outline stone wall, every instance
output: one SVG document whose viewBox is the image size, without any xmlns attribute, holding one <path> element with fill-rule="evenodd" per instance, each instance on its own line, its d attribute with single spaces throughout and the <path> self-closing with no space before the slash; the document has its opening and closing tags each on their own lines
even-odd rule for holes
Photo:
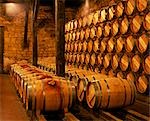
<svg viewBox="0 0 150 121">
<path fill-rule="evenodd" d="M 9 14 L 1 15 L 0 13 L 0 25 L 4 26 L 5 27 L 4 38 L 4 65 L 5 71 L 8 71 L 9 67 L 9 65 L 16 62 L 16 61 L 25 60 L 26 60 L 31 63 L 32 61 L 32 46 L 33 48 L 32 41 L 32 30 L 31 21 L 32 23 L 31 10 L 29 13 L 28 35 L 28 46 L 27 48 L 23 48 L 24 35 L 24 31 L 25 11 L 25 6 L 24 8 L 22 4 L 21 6 L 23 7 L 18 8 L 18 11 L 12 16 Z M 37 20 L 38 22 L 38 59 L 41 60 L 45 58 L 55 57 L 56 52 L 55 33 L 54 11 L 48 6 L 40 6 Z M 73 19 L 74 16 L 75 18 L 75 10 L 74 10 L 70 8 L 66 8 L 66 21 Z M 2 8 L 4 8 L 5 5 L 4 4 Z M 19 6 L 17 3 L 17 7 Z M 0 12 L 1 14 L 1 10 Z"/>
</svg>

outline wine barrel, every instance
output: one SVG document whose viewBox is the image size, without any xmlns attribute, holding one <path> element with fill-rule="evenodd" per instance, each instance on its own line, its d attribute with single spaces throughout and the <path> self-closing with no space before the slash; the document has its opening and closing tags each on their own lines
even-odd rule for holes
<svg viewBox="0 0 150 121">
<path fill-rule="evenodd" d="M 78 43 L 76 41 L 74 44 L 74 52 L 77 52 L 78 48 Z"/>
<path fill-rule="evenodd" d="M 93 46 L 93 42 L 94 41 L 90 40 L 87 45 L 88 52 L 90 53 L 92 50 Z"/>
<path fill-rule="evenodd" d="M 125 34 L 128 30 L 129 26 L 129 22 L 127 18 L 128 17 L 124 17 L 121 22 L 120 29 L 121 34 Z"/>
<path fill-rule="evenodd" d="M 135 41 L 136 41 L 132 35 L 130 35 L 130 37 L 129 35 L 125 41 L 125 48 L 127 52 L 132 52 L 135 46 Z"/>
<path fill-rule="evenodd" d="M 102 65 L 103 59 L 102 53 L 101 55 L 100 52 L 97 56 L 96 61 L 97 59 L 97 64 L 98 66 Z"/>
<path fill-rule="evenodd" d="M 68 22 L 67 25 L 67 30 L 70 31 L 70 22 Z"/>
<path fill-rule="evenodd" d="M 133 104 L 135 100 L 136 91 L 133 83 L 130 82 L 124 79 L 114 78 L 116 77 L 110 77 L 112 78 L 101 79 L 94 81 L 88 83 L 87 88 L 86 95 L 86 99 L 87 103 L 90 108 L 97 108 L 104 109 L 117 108 L 122 107 Z M 116 87 L 120 87 L 117 89 L 116 91 Z"/>
<path fill-rule="evenodd" d="M 100 70 L 101 74 L 105 74 L 108 75 L 108 74 L 105 68 L 101 68 L 101 72 Z"/>
<path fill-rule="evenodd" d="M 119 67 L 120 58 L 119 55 L 115 54 L 112 56 L 111 65 L 112 69 L 115 70 Z"/>
<path fill-rule="evenodd" d="M 121 35 L 118 39 L 117 37 L 116 44 L 115 48 L 117 53 L 121 53 L 119 52 L 123 51 L 124 45 L 124 38 L 122 38 Z"/>
<path fill-rule="evenodd" d="M 135 7 L 135 0 L 127 0 L 125 8 L 125 13 L 128 15 L 132 15 L 134 11 Z"/>
<path fill-rule="evenodd" d="M 71 42 L 70 47 L 70 51 L 73 52 L 74 48 L 74 42 Z"/>
<path fill-rule="evenodd" d="M 129 59 L 126 53 L 125 53 L 121 56 L 120 63 L 120 67 L 122 71 L 126 71 L 128 69 L 129 65 Z"/>
<path fill-rule="evenodd" d="M 72 60 L 73 64 L 76 60 L 77 56 L 76 54 L 73 54 Z"/>
<path fill-rule="evenodd" d="M 125 8 L 124 7 L 124 3 L 122 2 L 118 2 L 116 6 L 116 9 L 115 14 L 117 18 L 118 16 L 118 18 L 122 16 Z"/>
<path fill-rule="evenodd" d="M 139 55 L 137 54 L 135 54 L 131 59 L 130 66 L 132 71 L 135 72 L 139 71 L 141 65 L 141 61 L 142 61 Z"/>
<path fill-rule="evenodd" d="M 95 65 L 96 61 L 96 56 L 94 52 L 91 56 L 90 61 L 90 63 L 93 67 Z"/>
<path fill-rule="evenodd" d="M 69 42 L 67 48 L 68 48 L 68 52 L 70 52 L 71 48 L 71 42 Z"/>
<path fill-rule="evenodd" d="M 72 62 L 73 56 L 72 54 L 69 54 L 69 60 L 67 61 Z"/>
<path fill-rule="evenodd" d="M 73 36 L 71 31 L 69 34 L 69 42 L 73 41 L 72 40 L 72 38 Z"/>
<path fill-rule="evenodd" d="M 98 9 L 94 14 L 93 17 L 92 23 L 95 25 L 98 23 L 100 12 Z"/>
<path fill-rule="evenodd" d="M 65 40 L 67 43 L 69 39 L 68 35 L 69 36 L 67 32 L 65 35 Z"/>
<path fill-rule="evenodd" d="M 113 56 L 109 53 L 108 53 L 104 56 L 103 63 L 104 68 L 108 68 L 111 62 L 111 57 Z"/>
<path fill-rule="evenodd" d="M 107 51 L 110 52 L 108 53 L 113 52 L 115 46 L 115 42 L 113 41 L 115 41 L 113 37 L 112 37 L 108 40 L 107 45 Z"/>
<path fill-rule="evenodd" d="M 78 26 L 78 21 L 76 20 L 74 20 L 74 29 L 76 30 Z"/>
<path fill-rule="evenodd" d="M 113 5 L 109 7 L 108 10 L 107 18 L 108 20 L 112 20 L 114 18 L 115 12 L 115 5 Z"/>
<path fill-rule="evenodd" d="M 99 51 L 100 46 L 99 43 L 99 39 L 96 39 L 93 44 L 93 50 L 95 53 Z"/>
<path fill-rule="evenodd" d="M 67 24 L 65 24 L 65 33 L 68 32 Z"/>
<path fill-rule="evenodd" d="M 90 38 L 93 39 L 96 35 L 96 28 L 97 27 L 93 26 L 90 31 Z"/>
<path fill-rule="evenodd" d="M 138 39 L 137 41 L 136 39 L 136 46 L 139 52 L 142 53 L 146 52 L 146 50 L 147 50 L 149 45 L 149 41 L 150 41 L 147 34 L 145 33 L 143 33 Z"/>
<path fill-rule="evenodd" d="M 142 93 L 146 93 L 146 92 L 149 88 L 149 77 L 143 74 L 144 75 L 139 76 L 139 77 L 136 81 L 136 87 L 138 92 Z"/>
<path fill-rule="evenodd" d="M 142 24 L 142 17 L 138 15 L 136 15 L 132 20 L 130 24 L 130 28 L 133 33 L 137 33 L 140 29 Z"/>
<path fill-rule="evenodd" d="M 83 20 L 82 26 L 85 27 L 87 24 L 88 19 L 86 15 L 85 17 L 84 15 Z"/>
<path fill-rule="evenodd" d="M 82 18 L 79 18 L 78 21 L 78 28 L 81 28 L 82 26 L 82 22 L 83 24 Z"/>
<path fill-rule="evenodd" d="M 80 34 L 80 40 L 82 41 L 84 38 L 85 33 L 83 29 L 81 29 Z"/>
<path fill-rule="evenodd" d="M 145 73 L 150 75 L 150 55 L 147 55 L 144 59 L 143 64 L 142 62 L 143 68 Z"/>
<path fill-rule="evenodd" d="M 125 79 L 125 76 L 123 72 L 122 71 L 118 71 L 120 72 L 117 72 L 116 76 L 118 77 L 116 78 Z"/>
<path fill-rule="evenodd" d="M 69 51 L 67 50 L 68 48 L 68 44 L 65 44 L 65 52 Z"/>
<path fill-rule="evenodd" d="M 90 75 L 85 75 L 85 77 L 81 78 L 78 80 L 77 91 L 77 96 L 79 101 L 82 102 L 84 100 L 87 86 L 89 82 L 95 80 L 96 79 L 103 78 L 107 78 L 107 76 L 103 74 L 94 73 L 96 74 L 94 74 L 93 72 L 93 75 L 89 74 Z"/>
<path fill-rule="evenodd" d="M 111 77 L 115 77 L 116 75 L 115 71 L 112 69 L 111 68 L 108 72 L 108 76 Z"/>
<path fill-rule="evenodd" d="M 90 34 L 90 28 L 87 27 L 85 31 L 85 39 L 87 40 L 89 38 Z"/>
<path fill-rule="evenodd" d="M 76 64 L 77 63 L 81 62 L 80 61 L 80 54 L 77 54 Z"/>
<path fill-rule="evenodd" d="M 145 10 L 146 9 L 148 4 L 148 0 L 141 0 L 143 1 L 139 0 L 136 0 L 136 6 L 139 12 L 141 12 Z"/>
<path fill-rule="evenodd" d="M 100 22 L 102 22 L 106 21 L 107 13 L 107 12 L 106 8 L 102 8 L 100 12 Z"/>
<path fill-rule="evenodd" d="M 126 78 L 127 80 L 132 82 L 135 83 L 136 79 L 135 74 L 134 73 L 130 71 L 130 73 L 129 71 L 126 75 Z"/>
<path fill-rule="evenodd" d="M 99 38 L 102 36 L 102 27 L 103 25 L 102 24 L 98 26 L 96 32 L 96 37 Z"/>
<path fill-rule="evenodd" d="M 77 30 L 76 35 L 76 40 L 79 40 L 80 34 L 79 30 Z"/>
<path fill-rule="evenodd" d="M 74 21 L 72 21 L 74 20 L 70 21 L 70 30 L 72 31 L 74 28 Z"/>
<path fill-rule="evenodd" d="M 144 18 L 143 25 L 145 29 L 145 30 L 150 31 L 150 12 L 148 12 L 145 16 Z"/>
<path fill-rule="evenodd" d="M 82 65 L 85 61 L 85 53 L 82 53 L 80 57 L 80 62 Z"/>
<path fill-rule="evenodd" d="M 74 31 L 72 34 L 72 41 L 74 41 L 76 37 L 76 33 Z"/>
<path fill-rule="evenodd" d="M 85 58 L 85 62 L 87 66 L 88 65 L 90 60 L 90 55 L 91 54 L 87 53 Z"/>
<path fill-rule="evenodd" d="M 111 30 L 110 23 L 106 23 L 106 26 L 105 24 L 103 34 L 105 37 L 109 36 Z"/>
<path fill-rule="evenodd" d="M 63 110 L 65 108 L 71 108 L 74 103 L 75 103 L 76 97 L 76 93 L 74 84 L 68 80 L 62 79 L 58 79 L 56 80 L 57 79 L 50 81 L 44 83 L 43 88 L 41 88 L 37 91 L 36 92 L 36 97 L 35 95 L 36 102 L 35 109 L 36 111 L 39 110 L 46 112 L 50 111 L 54 111 Z"/>
<path fill-rule="evenodd" d="M 116 36 L 119 30 L 119 24 L 117 18 L 112 24 L 111 30 L 111 34 L 114 36 Z"/>
<path fill-rule="evenodd" d="M 83 49 L 82 47 L 84 53 L 85 51 L 86 53 L 87 47 L 87 42 L 85 40 L 83 43 Z"/>
<path fill-rule="evenodd" d="M 100 42 L 100 52 L 103 53 L 106 49 L 107 42 L 108 38 L 107 39 L 105 38 L 101 40 L 103 41 Z"/>
<path fill-rule="evenodd" d="M 81 52 L 82 51 L 82 47 L 83 43 L 81 42 L 79 42 L 78 45 L 78 52 Z"/>
<path fill-rule="evenodd" d="M 92 23 L 94 13 L 90 13 L 87 17 L 88 21 L 87 19 L 87 24 L 89 27 Z"/>
</svg>

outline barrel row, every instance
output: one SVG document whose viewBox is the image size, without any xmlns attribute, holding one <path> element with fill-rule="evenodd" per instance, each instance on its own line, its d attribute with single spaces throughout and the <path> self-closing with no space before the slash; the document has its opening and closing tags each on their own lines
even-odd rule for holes
<svg viewBox="0 0 150 121">
<path fill-rule="evenodd" d="M 149 31 L 150 29 L 150 24 L 149 20 L 150 16 L 150 12 L 144 16 L 136 15 L 131 19 L 130 19 L 125 16 L 121 19 L 116 19 L 111 22 L 108 22 L 104 24 L 100 24 L 96 26 L 92 26 L 80 29 L 81 30 L 75 30 L 65 34 L 65 40 L 66 42 L 77 41 L 83 41 L 85 40 L 98 38 L 111 37 L 116 36 L 121 34 L 125 35 L 124 34 L 132 33 L 135 34 L 139 32 L 140 34 L 142 30 L 143 31 Z M 143 28 L 142 26 L 143 24 Z"/>
<path fill-rule="evenodd" d="M 94 12 L 90 13 L 87 15 L 78 19 L 70 21 L 67 24 L 66 22 L 65 28 L 65 32 L 67 32 L 71 31 L 75 29 L 79 29 L 83 27 L 93 25 L 91 24 L 96 25 L 97 23 L 101 23 L 107 21 L 113 20 L 115 18 L 119 18 L 123 16 L 124 15 L 130 16 L 137 11 L 140 13 L 145 11 L 149 9 L 148 6 L 149 8 L 148 3 L 149 5 L 148 0 L 142 0 L 144 1 L 138 0 L 125 0 L 127 1 L 122 1 L 107 7 L 101 8 L 101 9 Z"/>
<path fill-rule="evenodd" d="M 110 68 L 114 70 L 119 69 L 123 71 L 125 71 L 130 70 L 134 72 L 138 72 L 138 73 L 142 71 L 143 70 L 146 74 L 150 74 L 150 66 L 149 68 L 150 62 L 150 55 L 146 55 L 145 57 L 141 57 L 139 54 L 129 53 L 131 54 L 126 53 L 114 54 L 115 53 L 98 54 L 93 53 L 91 54 L 87 53 L 84 53 L 80 54 L 66 54 L 66 61 L 67 63 L 76 64 L 82 64 L 94 66 L 105 68 Z"/>
<path fill-rule="evenodd" d="M 17 91 L 18 91 L 19 95 L 22 100 L 22 101 L 25 106 L 26 110 L 30 110 L 39 112 L 44 111 L 55 111 L 62 110 L 65 108 L 71 108 L 74 103 L 76 99 L 76 90 L 74 84 L 68 80 L 62 77 L 55 76 L 53 73 L 47 72 L 35 67 L 28 64 L 13 64 L 15 65 L 11 65 L 10 76 L 11 74 L 12 79 Z"/>
<path fill-rule="evenodd" d="M 124 51 L 129 52 L 133 52 L 134 50 L 138 50 L 141 54 L 145 53 L 149 48 L 150 40 L 148 31 L 147 33 L 143 32 L 140 36 L 136 37 L 138 36 L 129 35 L 125 37 L 119 36 L 121 37 L 115 37 L 100 39 L 96 39 L 94 40 L 90 39 L 89 41 L 77 42 L 70 42 L 65 44 L 65 52 L 75 52 L 73 53 L 80 52 L 93 52 L 97 53 L 102 52 L 115 52 L 119 53 Z"/>
<path fill-rule="evenodd" d="M 86 101 L 86 102 L 90 108 L 100 108 L 104 109 L 118 107 L 123 107 L 129 105 L 133 103 L 135 98 L 136 90 L 133 83 L 130 81 L 119 78 L 113 77 L 108 77 L 107 75 L 98 73 L 95 73 L 91 71 L 88 71 L 75 68 L 77 69 L 71 70 L 67 72 L 69 76 L 68 76 L 70 80 L 77 82 L 77 97 L 79 101 L 79 102 L 83 102 Z M 120 96 L 116 100 L 114 99 L 115 95 L 118 96 Z M 117 86 L 117 84 L 119 89 L 117 90 L 115 90 L 116 85 Z M 111 92 L 109 95 L 109 91 Z M 118 104 L 117 102 L 118 100 Z"/>
</svg>

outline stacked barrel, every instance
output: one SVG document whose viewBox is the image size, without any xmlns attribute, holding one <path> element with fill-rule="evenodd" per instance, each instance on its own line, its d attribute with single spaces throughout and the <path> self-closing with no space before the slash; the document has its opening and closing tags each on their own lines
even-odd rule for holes
<svg viewBox="0 0 150 121">
<path fill-rule="evenodd" d="M 102 73 L 102 74 L 106 74 L 111 77 L 117 77 L 129 80 L 134 82 L 139 93 L 148 93 L 149 84 L 150 66 L 149 43 L 150 45 L 150 15 L 149 8 L 150 5 L 148 0 L 125 0 L 123 1 L 119 1 L 114 4 L 100 9 L 80 18 L 70 21 L 65 25 L 65 42 L 66 40 L 65 49 L 65 56 L 67 65 L 72 65 L 79 68 L 90 70 Z"/>
<path fill-rule="evenodd" d="M 16 63 L 18 64 L 11 65 L 10 76 L 11 74 L 12 80 L 18 92 L 21 99 L 25 106 L 26 110 L 29 110 L 37 112 L 42 112 L 63 110 L 65 108 L 71 108 L 74 103 L 76 100 L 76 90 L 74 84 L 68 80 L 64 79 L 66 78 L 56 76 L 52 73 L 44 71 L 36 67 L 30 65 L 26 63 Z"/>
</svg>

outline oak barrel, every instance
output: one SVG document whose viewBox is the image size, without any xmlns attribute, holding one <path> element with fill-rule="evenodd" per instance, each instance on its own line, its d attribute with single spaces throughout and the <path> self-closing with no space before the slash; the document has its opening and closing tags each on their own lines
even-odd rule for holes
<svg viewBox="0 0 150 121">
<path fill-rule="evenodd" d="M 79 40 L 80 34 L 79 30 L 77 30 L 76 33 L 76 40 Z"/>
<path fill-rule="evenodd" d="M 94 25 L 90 30 L 90 38 L 93 39 L 96 35 L 96 27 Z"/>
<path fill-rule="evenodd" d="M 83 20 L 82 26 L 85 27 L 87 24 L 88 19 L 86 15 L 85 17 L 84 15 Z"/>
<path fill-rule="evenodd" d="M 135 73 L 134 73 L 131 71 L 126 74 L 126 78 L 128 81 L 132 81 L 134 84 L 136 80 Z"/>
<path fill-rule="evenodd" d="M 107 50 L 110 54 L 111 51 L 112 53 L 115 47 L 115 38 L 112 37 L 108 40 L 107 45 Z"/>
<path fill-rule="evenodd" d="M 116 44 L 115 48 L 117 53 L 121 53 L 119 52 L 123 51 L 124 45 L 125 41 L 124 43 L 124 38 L 122 38 L 121 35 L 118 39 L 117 37 Z"/>
<path fill-rule="evenodd" d="M 85 31 L 85 39 L 87 40 L 89 38 L 90 34 L 90 28 L 88 26 Z"/>
<path fill-rule="evenodd" d="M 125 13 L 128 15 L 132 15 L 134 11 L 135 7 L 135 0 L 127 0 L 126 3 L 125 9 Z"/>
<path fill-rule="evenodd" d="M 127 54 L 125 53 L 121 56 L 120 63 L 120 67 L 122 71 L 126 71 L 128 69 L 129 65 L 129 59 Z"/>
<path fill-rule="evenodd" d="M 82 21 L 83 23 L 82 18 L 79 18 L 78 21 L 78 28 L 81 28 L 82 26 Z"/>
<path fill-rule="evenodd" d="M 42 87 L 40 85 L 38 91 L 36 91 L 36 95 L 35 97 L 36 101 L 35 108 L 36 111 L 40 110 L 41 111 L 56 111 L 61 110 L 65 108 L 71 108 L 74 103 L 75 103 L 76 97 L 76 93 L 74 84 L 68 80 L 62 79 L 54 79 L 46 81 L 45 81 Z"/>
<path fill-rule="evenodd" d="M 74 20 L 74 29 L 76 30 L 78 26 L 78 21 L 76 20 Z"/>
<path fill-rule="evenodd" d="M 117 34 L 119 30 L 119 24 L 117 18 L 112 24 L 111 31 L 111 33 L 113 36 L 117 35 Z"/>
<path fill-rule="evenodd" d="M 97 56 L 97 58 L 96 58 L 98 66 L 101 66 L 103 61 L 103 57 L 101 53 L 100 52 Z"/>
<path fill-rule="evenodd" d="M 143 93 L 144 93 L 148 90 L 149 86 L 149 77 L 143 74 L 144 75 L 139 76 L 139 77 L 136 81 L 136 87 L 138 92 Z"/>
<path fill-rule="evenodd" d="M 135 72 L 139 71 L 139 70 L 141 66 L 141 61 L 142 61 L 139 55 L 137 54 L 135 54 L 131 59 L 130 66 L 132 71 Z"/>
<path fill-rule="evenodd" d="M 98 23 L 100 12 L 98 9 L 94 14 L 93 17 L 92 23 L 95 25 Z"/>
<path fill-rule="evenodd" d="M 112 55 L 110 54 L 112 53 L 108 53 L 104 56 L 103 63 L 104 68 L 108 68 L 111 62 Z"/>
<path fill-rule="evenodd" d="M 82 65 L 85 61 L 85 53 L 82 53 L 80 57 L 80 62 Z"/>
<path fill-rule="evenodd" d="M 145 29 L 145 30 L 149 31 L 150 29 L 150 12 L 148 12 L 145 16 L 144 18 L 143 25 Z"/>
<path fill-rule="evenodd" d="M 144 71 L 146 74 L 150 74 L 150 55 L 147 55 L 144 59 L 143 63 L 142 63 Z"/>
<path fill-rule="evenodd" d="M 81 52 L 82 51 L 82 47 L 83 43 L 81 42 L 79 42 L 78 45 L 78 52 Z"/>
<path fill-rule="evenodd" d="M 99 38 L 102 36 L 102 32 L 103 28 L 102 30 L 103 25 L 102 24 L 98 26 L 96 32 L 96 37 Z"/>
<path fill-rule="evenodd" d="M 96 80 L 93 81 L 88 83 L 86 93 L 86 99 L 87 103 L 90 108 L 99 108 L 104 109 L 117 108 L 127 106 L 133 104 L 135 100 L 136 92 L 135 88 L 133 83 L 129 82 L 128 80 L 116 78 L 114 77 L 110 77 L 112 78 L 108 78 Z M 116 87 L 118 87 L 117 89 L 116 91 Z"/>
<path fill-rule="evenodd" d="M 126 52 L 132 52 L 135 46 L 135 41 L 136 41 L 134 37 L 131 35 L 130 36 L 129 35 L 125 41 L 125 46 Z"/>
<path fill-rule="evenodd" d="M 84 53 L 85 51 L 86 53 L 87 47 L 87 42 L 85 40 L 83 43 L 83 49 L 82 47 Z"/>
<path fill-rule="evenodd" d="M 139 52 L 142 53 L 146 52 L 146 51 L 148 48 L 150 39 L 149 39 L 147 34 L 145 33 L 143 33 L 136 41 L 136 46 Z"/>
<path fill-rule="evenodd" d="M 80 32 L 80 40 L 82 41 L 84 38 L 85 32 L 82 28 Z"/>
<path fill-rule="evenodd" d="M 84 100 L 87 86 L 89 82 L 94 80 L 97 79 L 103 78 L 107 78 L 107 76 L 103 74 L 93 73 L 94 74 L 90 73 L 89 75 L 85 75 L 85 77 L 81 78 L 78 80 L 77 91 L 77 96 L 79 101 L 82 102 Z"/>
<path fill-rule="evenodd" d="M 113 5 L 109 7 L 108 10 L 107 18 L 108 20 L 112 20 L 114 18 L 115 12 L 115 5 Z"/>
<path fill-rule="evenodd" d="M 139 12 L 141 12 L 145 10 L 146 9 L 148 4 L 148 0 L 141 0 L 143 1 L 139 0 L 136 0 L 136 6 Z"/>
<path fill-rule="evenodd" d="M 96 54 L 94 53 L 93 52 L 90 58 L 90 63 L 93 67 L 95 65 L 96 61 Z"/>
<path fill-rule="evenodd" d="M 112 56 L 111 65 L 112 69 L 115 70 L 119 67 L 120 58 L 119 55 L 115 54 Z"/>
<path fill-rule="evenodd" d="M 129 22 L 127 17 L 125 15 L 121 22 L 120 29 L 121 34 L 125 34 L 128 30 L 129 26 Z"/>
<path fill-rule="evenodd" d="M 103 34 L 105 37 L 109 36 L 111 30 L 110 23 L 106 23 L 106 26 L 105 24 Z"/>
<path fill-rule="evenodd" d="M 137 33 L 140 29 L 142 24 L 142 17 L 140 15 L 136 15 L 132 20 L 130 24 L 130 28 L 133 33 Z"/>
<path fill-rule="evenodd" d="M 106 8 L 102 8 L 100 12 L 100 22 L 102 22 L 106 21 L 107 13 Z"/>
<path fill-rule="evenodd" d="M 88 65 L 90 61 L 90 55 L 91 54 L 87 53 L 85 59 L 85 63 Z"/>
<path fill-rule="evenodd" d="M 106 50 L 107 42 L 108 38 L 105 38 L 101 40 L 100 45 L 100 52 L 102 53 Z"/>
<path fill-rule="evenodd" d="M 99 39 L 96 39 L 93 44 L 93 50 L 95 53 L 99 51 L 100 45 L 99 46 L 100 42 L 99 44 Z"/>
<path fill-rule="evenodd" d="M 115 14 L 117 17 L 121 17 L 123 15 L 125 7 L 124 9 L 124 4 L 121 0 L 121 2 L 118 2 L 116 6 L 116 9 Z"/>
<path fill-rule="evenodd" d="M 89 13 L 91 14 L 88 14 L 87 18 L 88 20 L 87 19 L 87 24 L 89 27 L 92 23 L 94 13 Z"/>
<path fill-rule="evenodd" d="M 90 40 L 87 45 L 87 49 L 89 53 L 92 51 L 93 47 L 93 42 L 90 38 Z"/>
</svg>

